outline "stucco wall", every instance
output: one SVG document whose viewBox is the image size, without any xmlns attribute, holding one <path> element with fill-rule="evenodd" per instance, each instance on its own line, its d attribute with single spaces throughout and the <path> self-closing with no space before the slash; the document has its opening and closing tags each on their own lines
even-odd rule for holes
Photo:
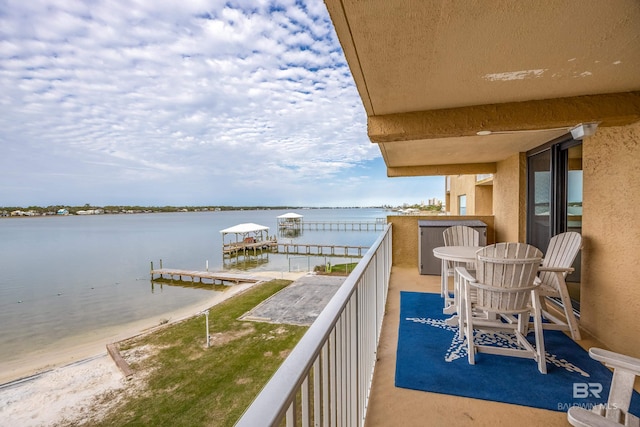
<svg viewBox="0 0 640 427">
<path fill-rule="evenodd" d="M 475 215 L 475 206 L 476 202 L 475 195 L 475 180 L 476 175 L 459 175 L 455 176 L 451 176 L 450 195 L 450 206 L 446 206 L 448 211 L 451 215 L 459 215 L 459 195 L 466 195 L 466 199 L 467 215 Z"/>
<path fill-rule="evenodd" d="M 475 215 L 493 215 L 493 185 L 475 185 L 475 211 L 472 213 Z"/>
<path fill-rule="evenodd" d="M 418 232 L 418 221 L 421 220 L 480 220 L 487 224 L 487 244 L 495 243 L 494 226 L 494 218 L 491 216 L 418 216 L 409 215 L 407 216 L 388 216 L 386 221 L 393 224 L 393 233 L 392 242 L 393 250 L 392 254 L 394 266 L 413 267 L 418 268 L 418 245 L 419 241 Z"/>
<path fill-rule="evenodd" d="M 526 154 L 517 154 L 498 163 L 493 186 L 493 209 L 495 220 L 495 229 L 496 241 L 509 242 L 525 242 L 526 236 Z"/>
<path fill-rule="evenodd" d="M 629 126 L 610 128 L 599 128 L 595 136 L 583 140 L 583 229 L 584 246 L 582 253 L 581 326 L 614 351 L 618 351 L 640 358 L 640 285 L 638 279 L 638 266 L 640 262 L 640 223 L 637 218 L 640 205 L 640 123 Z"/>
<path fill-rule="evenodd" d="M 450 176 L 450 187 L 447 196 L 447 212 L 453 215 L 458 215 L 459 211 L 459 202 L 458 195 L 467 195 L 467 215 L 478 215 L 489 216 L 493 215 L 493 194 L 492 185 L 477 185 L 477 175 L 458 175 Z"/>
</svg>

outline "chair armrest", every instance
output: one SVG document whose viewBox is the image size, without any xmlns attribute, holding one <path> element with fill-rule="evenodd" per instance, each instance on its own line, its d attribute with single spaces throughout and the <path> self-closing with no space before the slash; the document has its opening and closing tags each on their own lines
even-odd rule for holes
<svg viewBox="0 0 640 427">
<path fill-rule="evenodd" d="M 455 268 L 456 272 L 465 280 L 472 283 L 476 282 L 476 280 L 474 276 L 470 274 L 468 270 L 465 267 L 459 266 Z"/>
<path fill-rule="evenodd" d="M 620 424 L 612 420 L 606 418 L 595 413 L 578 406 L 573 406 L 569 408 L 567 415 L 567 419 L 572 426 L 583 427 L 620 427 Z"/>
<path fill-rule="evenodd" d="M 589 353 L 590 357 L 603 363 L 610 368 L 621 368 L 634 373 L 638 376 L 640 376 L 640 359 L 594 347 L 595 348 L 590 348 Z"/>
<path fill-rule="evenodd" d="M 565 268 L 559 267 L 545 267 L 541 266 L 538 270 L 540 272 L 546 271 L 549 272 L 554 272 L 569 273 L 574 271 L 574 268 L 570 267 Z"/>
</svg>

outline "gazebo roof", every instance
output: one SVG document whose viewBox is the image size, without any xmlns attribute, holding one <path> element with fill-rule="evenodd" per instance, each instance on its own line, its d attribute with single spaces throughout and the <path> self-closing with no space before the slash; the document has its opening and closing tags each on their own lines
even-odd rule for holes
<svg viewBox="0 0 640 427">
<path fill-rule="evenodd" d="M 231 233 L 242 234 L 253 232 L 269 230 L 269 227 L 260 225 L 253 223 L 243 223 L 220 231 L 220 233 L 225 234 Z"/>
<path fill-rule="evenodd" d="M 289 219 L 294 219 L 301 218 L 304 216 L 296 213 L 287 213 L 276 217 L 278 218 Z"/>
</svg>

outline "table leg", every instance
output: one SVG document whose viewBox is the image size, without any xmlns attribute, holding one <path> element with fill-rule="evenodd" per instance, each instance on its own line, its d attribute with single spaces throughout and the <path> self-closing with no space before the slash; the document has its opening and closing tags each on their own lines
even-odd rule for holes
<svg viewBox="0 0 640 427">
<path fill-rule="evenodd" d="M 455 314 L 457 311 L 457 299 L 455 285 L 455 275 L 454 280 L 453 296 L 452 297 L 449 291 L 447 268 L 447 261 L 443 259 L 442 266 L 442 285 L 444 292 L 444 305 L 443 314 Z"/>
<path fill-rule="evenodd" d="M 446 308 L 447 287 L 447 274 L 446 261 L 443 259 L 441 262 L 441 297 L 445 299 L 445 306 Z"/>
</svg>

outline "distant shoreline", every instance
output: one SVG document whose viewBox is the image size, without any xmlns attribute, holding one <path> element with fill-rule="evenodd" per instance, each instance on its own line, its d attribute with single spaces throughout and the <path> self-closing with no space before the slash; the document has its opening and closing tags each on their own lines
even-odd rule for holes
<svg viewBox="0 0 640 427">
<path fill-rule="evenodd" d="M 283 206 L 181 206 L 148 207 L 136 206 L 106 206 L 102 207 L 94 206 L 74 206 L 57 205 L 44 207 L 36 206 L 31 206 L 27 208 L 19 207 L 0 207 L 0 217 L 5 218 L 16 217 L 20 218 L 50 216 L 54 217 L 65 216 L 108 215 L 121 215 L 138 214 L 161 213 L 183 213 L 206 212 L 247 211 L 292 210 L 347 209 L 374 209 L 393 210 L 397 208 L 386 206 L 346 207 L 305 207 Z"/>
</svg>

